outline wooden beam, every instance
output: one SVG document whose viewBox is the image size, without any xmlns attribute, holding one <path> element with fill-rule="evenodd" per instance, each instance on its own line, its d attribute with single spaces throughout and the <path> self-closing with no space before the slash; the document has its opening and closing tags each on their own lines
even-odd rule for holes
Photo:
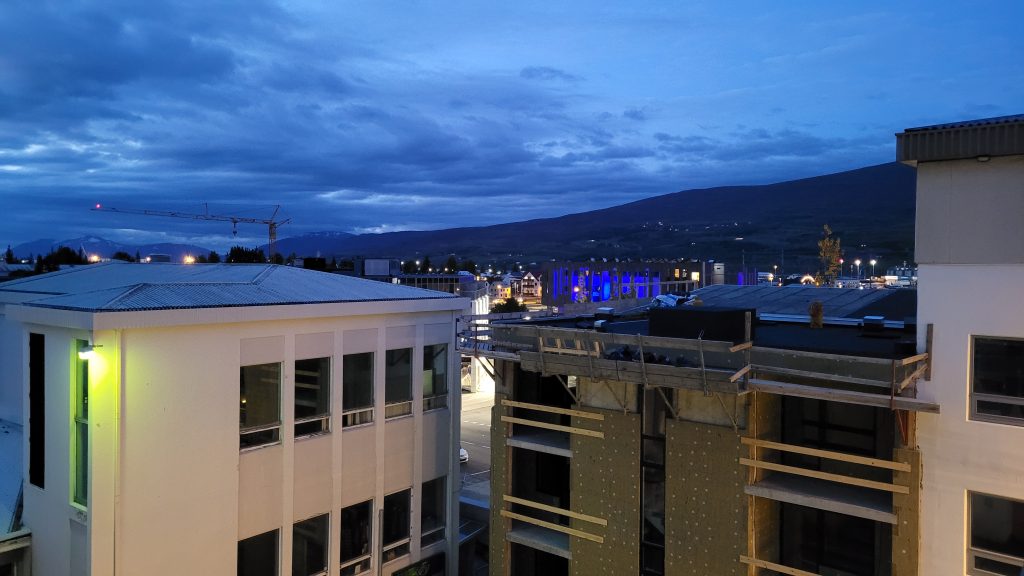
<svg viewBox="0 0 1024 576">
<path fill-rule="evenodd" d="M 746 458 L 740 458 L 738 462 L 742 465 L 809 477 L 867 488 L 902 494 L 910 494 L 910 487 L 894 484 L 874 481 L 843 475 L 824 472 L 770 462 L 753 460 Z"/>
<path fill-rule="evenodd" d="M 735 373 L 729 377 L 729 381 L 734 383 L 745 375 L 750 371 L 752 367 L 748 364 Z"/>
<path fill-rule="evenodd" d="M 773 374 L 818 380 L 866 386 L 889 390 L 892 386 L 892 382 L 886 381 L 845 376 L 824 372 L 815 372 L 779 367 L 756 364 L 752 366 L 755 373 L 760 373 Z"/>
<path fill-rule="evenodd" d="M 637 335 L 605 333 L 573 328 L 560 328 L 531 326 L 501 325 L 500 330 L 508 330 L 513 333 L 519 333 L 523 337 L 537 337 L 557 339 L 578 339 L 582 333 L 586 333 L 591 341 L 602 343 L 606 348 L 609 344 L 635 347 L 637 343 Z M 648 336 L 641 336 L 641 340 L 645 348 L 652 348 L 678 350 L 699 350 L 698 340 L 694 339 Z M 715 352 L 728 353 L 733 346 L 732 342 L 704 340 L 703 344 L 705 352 Z"/>
<path fill-rule="evenodd" d="M 602 544 L 604 541 L 603 537 L 557 524 L 540 520 L 527 516 L 511 512 L 504 510 L 500 510 L 500 516 L 510 519 L 521 521 L 538 526 L 546 528 L 572 536 L 574 536 Z"/>
<path fill-rule="evenodd" d="M 564 432 L 603 439 L 604 435 L 603 432 L 595 431 L 581 428 L 552 424 L 545 422 L 531 420 L 507 416 L 502 416 L 501 421 L 506 423 L 517 424 Z"/>
<path fill-rule="evenodd" d="M 587 522 L 593 523 L 602 526 L 608 526 L 607 520 L 601 518 L 564 509 L 508 495 L 503 495 L 503 501 L 511 503 L 521 505 L 565 516 Z"/>
<path fill-rule="evenodd" d="M 916 363 L 925 360 L 929 357 L 929 353 L 925 352 L 925 353 L 920 354 L 902 359 L 897 361 L 897 365 L 902 367 L 907 365 Z"/>
<path fill-rule="evenodd" d="M 796 453 L 835 460 L 905 472 L 910 472 L 911 468 L 909 464 L 881 459 L 871 458 L 837 452 L 787 444 L 765 440 L 745 437 L 740 439 L 743 444 L 770 449 Z"/>
<path fill-rule="evenodd" d="M 888 359 L 854 356 L 839 354 L 804 351 L 779 348 L 768 348 L 761 346 L 753 346 L 752 352 L 757 353 L 783 355 L 796 358 L 802 358 L 837 361 L 853 362 L 863 365 L 875 365 L 889 367 L 892 361 Z"/>
<path fill-rule="evenodd" d="M 931 381 L 932 377 L 932 366 L 933 358 L 932 354 L 933 348 L 933 324 L 929 323 L 926 328 L 926 350 L 929 354 L 927 361 L 928 368 L 924 375 L 925 380 Z"/>
<path fill-rule="evenodd" d="M 604 420 L 604 415 L 599 413 L 589 412 L 584 411 L 523 402 L 503 399 L 500 404 L 512 407 L 566 415 L 595 420 Z"/>
<path fill-rule="evenodd" d="M 747 341 L 729 348 L 729 352 L 736 352 L 749 349 L 753 347 L 753 341 Z"/>
<path fill-rule="evenodd" d="M 915 398 L 897 396 L 893 398 L 887 395 L 802 385 L 756 379 L 752 379 L 749 383 L 751 389 L 775 394 L 878 407 L 900 409 L 939 414 L 940 406 L 934 403 Z"/>
<path fill-rule="evenodd" d="M 748 565 L 766 569 L 790 576 L 821 576 L 818 574 L 798 569 L 742 555 L 740 555 L 740 562 Z"/>
<path fill-rule="evenodd" d="M 923 376 L 928 369 L 927 362 L 918 367 L 900 383 L 896 387 L 896 392 L 898 393 L 903 391 L 909 385 Z"/>
</svg>

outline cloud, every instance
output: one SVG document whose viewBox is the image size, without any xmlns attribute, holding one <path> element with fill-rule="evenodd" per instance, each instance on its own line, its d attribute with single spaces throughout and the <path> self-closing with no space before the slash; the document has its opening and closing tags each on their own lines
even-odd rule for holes
<svg viewBox="0 0 1024 576">
<path fill-rule="evenodd" d="M 579 82 L 582 78 L 559 69 L 545 66 L 532 66 L 522 68 L 520 72 L 520 77 L 529 80 L 536 80 L 549 81 L 556 80 L 566 82 Z"/>
</svg>

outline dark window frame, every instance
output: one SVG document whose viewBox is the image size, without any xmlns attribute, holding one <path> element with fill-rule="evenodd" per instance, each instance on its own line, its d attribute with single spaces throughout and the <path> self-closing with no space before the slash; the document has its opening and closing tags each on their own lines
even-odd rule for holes
<svg viewBox="0 0 1024 576">
<path fill-rule="evenodd" d="M 282 391 L 283 367 L 281 362 L 268 362 L 256 364 L 244 365 L 239 368 L 240 414 L 239 427 L 240 449 L 244 451 L 279 444 L 281 440 L 282 414 Z M 242 386 L 245 380 L 245 370 L 270 366 L 276 366 L 277 415 L 276 420 L 264 422 L 257 424 L 245 425 L 249 394 L 242 395 Z"/>
<path fill-rule="evenodd" d="M 976 384 L 978 367 L 977 350 L 979 340 L 1006 341 L 1020 343 L 1020 347 L 1024 347 L 1024 338 L 1014 337 L 983 335 L 971 335 L 969 360 L 970 364 L 969 401 L 969 416 L 971 420 L 992 423 L 1019 426 L 1024 426 L 1024 395 L 1020 396 L 993 394 L 989 392 L 976 392 Z M 1004 410 L 1017 411 L 1020 416 L 1009 416 L 979 411 L 979 403 L 999 406 Z"/>
<path fill-rule="evenodd" d="M 369 424 L 374 421 L 375 391 L 376 354 L 372 352 L 344 354 L 342 360 L 342 428 Z M 356 394 L 349 387 L 369 385 L 369 402 L 359 402 L 356 406 L 350 402 L 350 398 Z M 369 376 L 356 382 L 353 375 L 357 367 L 356 362 L 363 361 L 368 358 Z"/>
<path fill-rule="evenodd" d="M 46 382 L 45 373 L 46 355 L 45 351 L 46 341 L 45 333 L 30 333 L 28 342 L 29 350 L 29 483 L 41 489 L 45 489 L 46 431 Z"/>
<path fill-rule="evenodd" d="M 1024 572 L 1024 552 L 1018 557 L 980 547 L 973 546 L 974 496 L 1005 501 L 1024 508 L 1024 500 L 1006 497 L 975 491 L 967 491 L 967 498 L 967 574 L 973 576 L 997 576 L 1001 573 L 991 571 L 977 566 L 979 560 L 997 563 L 1004 566 L 1016 568 Z M 1024 546 L 1024 527 L 1021 527 L 1021 541 Z"/>
<path fill-rule="evenodd" d="M 292 568 L 292 576 L 325 576 L 328 572 L 330 548 L 330 515 L 326 513 L 293 523 Z M 296 554 L 300 552 L 300 543 L 308 540 L 315 546 L 316 542 L 311 538 L 307 538 L 306 533 L 314 534 L 317 529 L 322 529 L 322 551 L 319 565 L 320 569 L 310 572 L 308 565 L 303 565 L 311 559 L 308 553 L 302 559 Z M 322 523 L 322 527 L 315 525 Z M 306 570 L 302 570 L 305 566 Z"/>
<path fill-rule="evenodd" d="M 295 359 L 294 363 L 294 380 L 295 396 L 293 401 L 294 405 L 294 434 L 296 438 L 307 437 L 331 432 L 331 385 L 332 359 L 327 357 Z M 302 403 L 307 400 L 302 396 L 316 396 L 315 401 L 316 405 L 313 410 L 306 410 Z M 312 362 L 319 363 L 315 370 L 310 370 Z M 318 410 L 320 404 L 324 405 Z M 318 382 L 313 382 L 314 377 Z"/>
<path fill-rule="evenodd" d="M 413 392 L 413 371 L 412 362 L 414 347 L 388 349 L 385 353 L 385 419 L 395 418 L 412 414 Z M 403 358 L 407 368 L 404 375 L 399 372 L 396 373 L 398 364 Z M 402 394 L 395 394 L 396 387 L 401 389 Z"/>
</svg>

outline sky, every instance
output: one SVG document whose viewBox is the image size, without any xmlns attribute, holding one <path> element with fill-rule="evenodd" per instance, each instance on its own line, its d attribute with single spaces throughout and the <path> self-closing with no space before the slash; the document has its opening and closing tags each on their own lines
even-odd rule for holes
<svg viewBox="0 0 1024 576">
<path fill-rule="evenodd" d="M 0 245 L 92 235 L 126 243 L 189 242 L 214 248 L 265 241 L 266 227 L 242 224 L 232 239 L 230 224 L 90 211 L 95 206 L 235 215 L 264 219 L 280 204 L 281 237 L 331 230 L 358 233 L 484 225 L 580 212 L 691 188 L 776 182 L 894 161 L 894 133 L 916 125 L 1024 113 L 1024 1 L 906 1 L 554 2 L 471 0 L 196 0 L 3 0 L 0 11 Z"/>
</svg>

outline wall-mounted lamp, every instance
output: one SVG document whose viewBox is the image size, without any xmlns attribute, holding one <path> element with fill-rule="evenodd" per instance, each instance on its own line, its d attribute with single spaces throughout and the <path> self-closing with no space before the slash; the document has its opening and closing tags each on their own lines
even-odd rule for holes
<svg viewBox="0 0 1024 576">
<path fill-rule="evenodd" d="M 79 359 L 84 360 L 89 360 L 95 356 L 95 349 L 103 346 L 101 345 L 90 345 L 88 344 L 81 347 L 78 351 L 78 355 Z"/>
<path fill-rule="evenodd" d="M 987 162 L 992 158 L 988 155 L 980 155 L 975 158 L 979 162 Z"/>
</svg>

